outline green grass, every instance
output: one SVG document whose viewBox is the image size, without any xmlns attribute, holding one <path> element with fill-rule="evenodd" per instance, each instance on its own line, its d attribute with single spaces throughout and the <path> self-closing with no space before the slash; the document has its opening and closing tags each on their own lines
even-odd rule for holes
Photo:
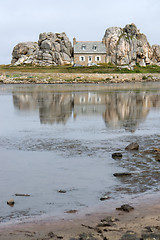
<svg viewBox="0 0 160 240">
<path fill-rule="evenodd" d="M 160 73 L 160 66 L 153 65 L 149 65 L 145 67 L 141 67 L 138 65 L 137 64 L 134 68 L 134 70 L 122 69 L 118 68 L 117 66 L 110 63 L 108 64 L 100 64 L 100 66 L 82 67 L 72 67 L 71 65 L 63 66 L 48 66 L 50 67 L 40 66 L 24 65 L 18 66 L 4 65 L 0 65 L 0 71 L 1 73 L 4 72 L 8 74 L 9 75 L 14 72 L 14 76 L 19 76 L 18 74 L 26 72 L 27 73 Z"/>
</svg>

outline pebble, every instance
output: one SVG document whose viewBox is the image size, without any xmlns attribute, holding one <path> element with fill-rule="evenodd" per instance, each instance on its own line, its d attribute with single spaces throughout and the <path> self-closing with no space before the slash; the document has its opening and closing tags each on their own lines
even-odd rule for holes
<svg viewBox="0 0 160 240">
<path fill-rule="evenodd" d="M 15 204 L 14 199 L 11 199 L 7 201 L 7 204 L 11 206 L 13 206 Z"/>
</svg>

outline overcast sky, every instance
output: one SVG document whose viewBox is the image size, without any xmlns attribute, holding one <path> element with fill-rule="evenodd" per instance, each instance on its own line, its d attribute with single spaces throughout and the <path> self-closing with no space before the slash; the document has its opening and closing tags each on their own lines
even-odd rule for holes
<svg viewBox="0 0 160 240">
<path fill-rule="evenodd" d="M 131 23 L 135 23 L 140 31 L 146 35 L 150 44 L 160 44 L 160 0 L 84 0 L 18 0 L 0 0 L 0 29 L 1 33 L 0 42 L 0 64 L 9 64 L 11 60 L 13 47 L 19 42 L 32 41 L 38 41 L 39 33 L 44 32 L 65 32 L 72 42 L 74 35 L 79 40 L 100 40 L 103 38 L 105 30 L 109 27 L 118 26 L 123 27 L 127 24 Z"/>
</svg>

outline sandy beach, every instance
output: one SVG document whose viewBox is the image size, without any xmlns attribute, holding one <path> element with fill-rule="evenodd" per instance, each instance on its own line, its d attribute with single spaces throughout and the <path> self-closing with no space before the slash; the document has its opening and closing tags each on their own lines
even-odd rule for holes
<svg viewBox="0 0 160 240">
<path fill-rule="evenodd" d="M 0 227 L 0 240 L 10 240 L 8 239 L 16 240 L 25 240 L 29 239 L 34 240 L 65 239 L 105 239 L 112 240 L 127 239 L 125 240 L 134 239 L 144 239 L 155 240 L 160 239 L 160 212 L 159 193 L 152 195 L 145 195 L 142 197 L 135 200 L 129 202 L 133 208 L 130 212 L 126 211 L 116 210 L 113 206 L 116 204 L 118 208 L 123 201 L 124 205 L 129 203 L 124 200 L 120 203 L 115 201 L 116 202 L 110 207 L 108 201 L 105 201 L 103 209 L 102 205 L 98 212 L 82 214 L 74 213 L 70 214 L 66 219 L 54 220 L 53 219 L 45 220 L 34 221 L 9 225 L 5 225 Z"/>
</svg>

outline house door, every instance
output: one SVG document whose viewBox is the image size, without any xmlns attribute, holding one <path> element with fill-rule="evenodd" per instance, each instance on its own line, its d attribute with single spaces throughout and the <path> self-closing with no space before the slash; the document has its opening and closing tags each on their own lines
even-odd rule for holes
<svg viewBox="0 0 160 240">
<path fill-rule="evenodd" d="M 91 63 L 92 61 L 92 57 L 90 55 L 88 58 L 88 63 Z"/>
</svg>

